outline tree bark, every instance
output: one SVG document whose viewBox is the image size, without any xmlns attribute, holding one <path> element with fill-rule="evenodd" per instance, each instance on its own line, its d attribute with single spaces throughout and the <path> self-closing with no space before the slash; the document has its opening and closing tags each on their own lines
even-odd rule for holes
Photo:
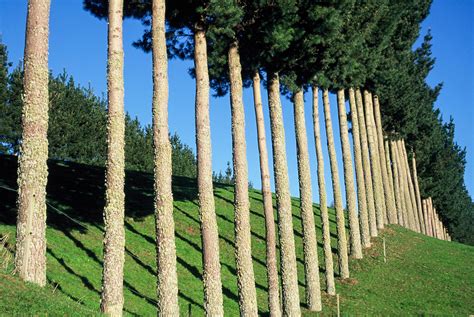
<svg viewBox="0 0 474 317">
<path fill-rule="evenodd" d="M 331 119 L 329 99 L 329 93 L 327 89 L 325 89 L 323 95 L 323 100 L 328 150 L 329 154 L 333 188 L 337 227 L 338 254 L 339 270 L 340 276 L 344 279 L 349 278 L 349 267 L 348 258 L 347 241 L 345 227 L 345 221 L 339 177 L 336 153 Z"/>
<path fill-rule="evenodd" d="M 360 259 L 363 257 L 362 252 L 361 239 L 358 214 L 354 181 L 354 170 L 352 162 L 351 149 L 349 141 L 347 118 L 347 114 L 345 104 L 345 99 L 344 90 L 340 89 L 337 93 L 337 98 L 341 144 L 343 160 L 344 178 L 346 193 L 346 203 L 349 215 L 350 237 L 351 246 L 350 247 L 351 255 L 356 259 Z"/>
<path fill-rule="evenodd" d="M 423 214 L 424 213 L 426 224 L 426 235 L 431 236 L 432 236 L 430 224 L 430 219 L 427 206 L 427 201 L 428 200 L 424 199 L 422 201 Z"/>
<path fill-rule="evenodd" d="M 414 210 L 411 198 L 410 191 L 408 183 L 408 179 L 409 177 L 404 158 L 402 146 L 400 140 L 396 141 L 397 151 L 397 157 L 402 175 L 402 189 L 404 193 L 404 197 L 405 209 L 406 212 L 405 217 L 405 222 L 411 230 L 416 231 L 416 224 L 414 216 Z"/>
<path fill-rule="evenodd" d="M 400 208 L 400 204 L 399 199 L 400 199 L 395 192 L 395 188 L 394 177 L 392 170 L 392 163 L 390 159 L 390 151 L 388 142 L 385 138 L 384 141 L 384 146 L 385 162 L 387 173 L 390 190 L 393 200 L 395 207 L 394 223 L 399 225 L 398 213 Z"/>
<path fill-rule="evenodd" d="M 406 226 L 405 225 L 403 214 L 404 207 L 402 193 L 402 188 L 400 184 L 400 175 L 401 171 L 399 171 L 399 167 L 396 153 L 396 149 L 394 145 L 393 140 L 390 146 L 391 158 L 393 173 L 393 177 L 394 191 L 396 200 L 397 212 L 398 224 L 402 226 Z M 386 141 L 386 146 L 388 146 L 389 140 Z"/>
<path fill-rule="evenodd" d="M 203 250 L 203 273 L 204 295 L 204 305 L 206 316 L 223 316 L 223 299 L 221 278 L 220 273 L 219 240 L 218 229 L 215 211 L 215 205 L 213 193 L 212 168 L 212 155 L 209 110 L 209 79 L 207 59 L 207 53 L 206 34 L 202 27 L 198 24 L 195 28 L 194 41 L 195 45 L 194 58 L 196 77 L 196 98 L 195 105 L 196 127 L 196 135 L 198 175 L 197 174 L 198 186 L 199 208 L 201 227 L 201 235 Z"/>
<path fill-rule="evenodd" d="M 422 232 L 421 228 L 423 224 L 422 223 L 422 211 L 418 209 L 418 208 L 415 191 L 414 182 L 412 172 L 410 168 L 409 161 L 408 157 L 404 140 L 402 140 L 402 146 L 404 158 L 405 159 L 408 176 L 410 195 L 412 202 L 414 210 L 414 214 L 416 223 L 417 232 Z"/>
<path fill-rule="evenodd" d="M 297 316 L 301 314 L 300 309 L 296 261 L 295 246 L 293 230 L 291 198 L 289 188 L 288 172 L 284 129 L 281 102 L 280 99 L 280 88 L 279 77 L 277 73 L 268 72 L 267 76 L 268 84 L 268 94 L 272 141 L 275 184 L 277 203 L 278 220 L 280 244 L 280 259 L 282 286 L 282 304 L 284 316 Z"/>
<path fill-rule="evenodd" d="M 388 171 L 385 158 L 385 151 L 381 113 L 379 100 L 377 94 L 374 97 L 374 108 L 376 127 L 378 142 L 377 141 L 380 160 L 381 171 L 383 184 L 383 189 L 385 197 L 386 213 L 388 217 L 388 223 L 396 223 L 396 212 L 395 201 L 393 193 L 390 186 Z"/>
<path fill-rule="evenodd" d="M 260 83 L 260 75 L 256 70 L 253 76 L 253 88 L 254 102 L 257 130 L 261 177 L 264 214 L 265 218 L 266 238 L 266 261 L 268 285 L 268 301 L 270 316 L 275 317 L 281 316 L 279 292 L 279 280 L 277 266 L 275 228 L 275 224 L 271 189 L 270 184 L 270 177 L 267 148 L 265 128 L 261 94 Z"/>
<path fill-rule="evenodd" d="M 354 158 L 356 169 L 357 192 L 359 212 L 362 247 L 367 248 L 371 246 L 367 204 L 367 200 L 362 159 L 360 136 L 360 132 L 355 95 L 353 88 L 349 88 L 349 94 L 350 110 L 352 122 L 353 148 L 354 150 Z"/>
<path fill-rule="evenodd" d="M 48 156 L 48 141 L 47 137 L 49 100 L 48 91 L 49 72 L 48 65 L 49 25 L 50 0 L 28 0 L 28 6 L 24 60 L 24 88 L 22 116 L 22 141 L 20 147 L 20 155 L 18 161 L 18 192 L 17 205 L 18 209 L 17 222 L 15 264 L 15 269 L 21 279 L 42 286 L 46 285 L 46 189 L 48 174 L 47 162 Z"/>
<path fill-rule="evenodd" d="M 363 108 L 362 94 L 358 88 L 356 91 L 356 100 L 358 116 L 360 124 L 360 137 L 362 154 L 365 185 L 367 201 L 369 220 L 370 229 L 370 233 L 372 237 L 377 237 L 378 233 L 377 225 L 376 220 L 376 214 L 374 194 L 374 188 L 373 184 L 374 180 L 372 175 L 370 157 L 368 144 L 367 127 L 365 121 L 365 116 Z"/>
<path fill-rule="evenodd" d="M 426 223 L 426 218 L 423 212 L 422 202 L 421 201 L 421 197 L 418 180 L 417 174 L 416 161 L 415 154 L 413 151 L 412 156 L 412 165 L 413 175 L 414 187 L 419 214 L 421 229 L 422 233 L 426 235 L 427 234 Z"/>
<path fill-rule="evenodd" d="M 316 231 L 314 217 L 312 194 L 311 174 L 310 167 L 304 108 L 304 95 L 303 90 L 299 90 L 293 94 L 294 112 L 294 119 L 297 148 L 297 156 L 299 180 L 300 202 L 303 235 L 304 263 L 306 287 L 306 303 L 310 311 L 321 311 L 321 296 L 319 274 L 319 263 L 318 259 Z"/>
<path fill-rule="evenodd" d="M 384 228 L 384 205 L 383 188 L 380 169 L 380 161 L 378 153 L 378 148 L 377 144 L 375 123 L 373 117 L 372 95 L 368 92 L 364 90 L 365 107 L 365 111 L 369 149 L 372 172 L 374 189 L 374 196 L 376 213 L 376 217 L 377 227 L 379 230 Z"/>
<path fill-rule="evenodd" d="M 153 65 L 153 128 L 154 162 L 155 196 L 155 220 L 157 263 L 157 316 L 179 316 L 178 293 L 178 286 L 176 266 L 175 228 L 173 216 L 172 171 L 172 152 L 169 139 L 168 116 L 168 74 L 167 53 L 165 33 L 165 0 L 153 0 L 152 9 L 152 43 Z"/>
<path fill-rule="evenodd" d="M 251 239 L 251 232 L 248 187 L 248 171 L 246 149 L 245 122 L 245 117 L 243 100 L 242 96 L 243 92 L 240 57 L 237 43 L 233 43 L 230 47 L 228 53 L 229 74 L 231 93 L 232 141 L 234 174 L 235 178 L 234 183 L 234 210 L 235 250 L 240 312 L 242 316 L 257 316 L 258 312 L 254 274 L 252 258 Z"/>
<path fill-rule="evenodd" d="M 324 173 L 324 161 L 322 147 L 319 118 L 318 99 L 318 87 L 313 86 L 313 118 L 314 134 L 317 162 L 318 185 L 319 189 L 320 210 L 322 223 L 322 236 L 324 253 L 325 265 L 326 292 L 330 295 L 336 295 L 334 277 L 333 256 L 331 246 L 330 226 L 327 205 L 326 189 Z"/>
<path fill-rule="evenodd" d="M 121 317 L 123 308 L 123 276 L 125 239 L 124 223 L 125 201 L 124 187 L 125 175 L 125 136 L 124 103 L 123 56 L 122 28 L 123 6 L 123 0 L 110 0 L 108 15 L 109 20 L 108 29 L 108 100 L 107 145 L 108 149 L 106 167 L 106 200 L 104 212 L 105 231 L 104 244 L 104 258 L 101 305 L 101 311 L 108 315 Z"/>
</svg>

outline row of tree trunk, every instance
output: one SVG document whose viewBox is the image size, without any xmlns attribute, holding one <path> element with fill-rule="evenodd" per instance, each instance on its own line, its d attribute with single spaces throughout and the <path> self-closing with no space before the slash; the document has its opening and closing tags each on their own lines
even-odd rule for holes
<svg viewBox="0 0 474 317">
<path fill-rule="evenodd" d="M 451 240 L 430 199 L 421 199 L 417 177 L 415 157 L 413 153 L 411 169 L 404 141 L 384 138 L 379 100 L 369 92 L 350 88 L 348 92 L 352 130 L 352 151 L 349 136 L 345 90 L 337 90 L 337 103 L 347 212 L 350 231 L 347 238 L 345 212 L 343 204 L 331 115 L 328 89 L 323 89 L 323 109 L 336 218 L 338 272 L 341 278 L 350 278 L 349 255 L 356 259 L 363 258 L 363 248 L 371 247 L 371 237 L 376 237 L 386 224 L 398 224 L 418 232 L 441 239 Z M 18 205 L 17 243 L 15 262 L 16 269 L 21 278 L 42 285 L 46 284 L 46 208 L 48 100 L 48 46 L 49 0 L 29 0 L 25 52 L 25 91 L 22 121 L 23 132 L 18 177 L 19 192 Z M 295 245 L 284 128 L 278 73 L 266 72 L 277 206 L 278 232 L 274 220 L 259 72 L 255 71 L 253 78 L 254 103 L 256 116 L 266 230 L 268 293 L 270 316 L 298 316 L 300 312 Z M 124 225 L 124 148 L 123 53 L 122 34 L 123 0 L 110 0 L 108 16 L 108 152 L 106 171 L 106 188 L 103 284 L 100 310 L 109 315 L 120 316 L 123 310 Z M 174 316 L 179 314 L 173 210 L 173 198 L 171 188 L 171 149 L 168 136 L 168 84 L 164 0 L 153 0 L 152 13 L 153 93 L 153 136 L 155 167 L 154 174 L 157 264 L 157 315 Z M 209 108 L 209 81 L 206 36 L 203 28 L 196 24 L 194 38 L 194 52 L 196 83 L 196 133 L 199 204 L 203 253 L 204 308 L 207 316 L 220 316 L 224 315 L 220 266 L 218 233 L 213 194 Z M 242 98 L 242 78 L 239 51 L 237 41 L 227 50 L 231 90 L 232 140 L 235 181 L 235 250 L 240 309 L 243 316 L 256 316 L 258 311 L 251 251 L 251 246 L 244 106 Z M 306 305 L 313 311 L 321 311 L 321 293 L 308 144 L 304 110 L 304 94 L 302 88 L 293 94 L 303 239 Z M 313 121 L 316 150 L 326 287 L 327 294 L 335 295 L 334 268 L 326 194 L 318 96 L 319 88 L 313 85 Z M 280 242 L 281 299 L 277 263 L 276 238 L 277 232 Z"/>
</svg>

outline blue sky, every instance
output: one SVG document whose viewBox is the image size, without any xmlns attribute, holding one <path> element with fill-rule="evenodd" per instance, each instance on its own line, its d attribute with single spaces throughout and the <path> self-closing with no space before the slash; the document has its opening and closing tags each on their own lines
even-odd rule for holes
<svg viewBox="0 0 474 317">
<path fill-rule="evenodd" d="M 433 36 L 433 54 L 436 58 L 436 64 L 428 79 L 430 86 L 443 81 L 444 86 L 436 105 L 441 111 L 446 122 L 452 115 L 456 124 L 456 141 L 468 150 L 465 182 L 472 197 L 474 190 L 474 0 L 434 0 L 429 17 L 422 23 L 421 38 L 430 28 Z M 82 9 L 82 0 L 52 0 L 50 24 L 50 45 L 49 66 L 55 75 L 65 69 L 82 85 L 91 85 L 98 95 L 106 92 L 106 46 L 107 26 L 105 21 L 100 21 Z M 151 56 L 131 46 L 132 42 L 141 36 L 144 27 L 137 21 L 128 19 L 124 23 L 125 74 L 125 108 L 133 116 L 137 116 L 143 124 L 151 123 L 151 99 L 152 93 Z M 195 149 L 194 126 L 194 82 L 186 72 L 193 64 L 188 61 L 172 60 L 169 65 L 169 81 L 170 86 L 169 117 L 170 131 L 178 133 L 185 143 Z M 23 56 L 27 0 L 0 0 L 0 34 L 9 51 L 9 59 L 16 65 Z M 213 169 L 217 171 L 225 169 L 227 161 L 231 161 L 230 106 L 228 96 L 220 98 L 211 98 L 211 132 L 213 144 Z M 249 177 L 256 188 L 260 188 L 260 177 L 256 129 L 251 90 L 247 89 L 244 93 L 249 170 Z M 298 196 L 298 180 L 296 160 L 296 147 L 291 103 L 283 97 L 283 113 L 285 122 L 287 153 L 292 196 Z M 314 200 L 319 202 L 316 178 L 316 163 L 311 115 L 311 97 L 306 95 L 306 120 L 310 149 Z M 325 144 L 322 144 L 325 152 L 326 184 L 330 186 L 329 164 Z M 334 134 L 338 135 L 337 113 L 333 107 Z M 270 136 L 267 107 L 264 107 L 267 127 L 267 136 Z M 332 201 L 332 190 L 328 186 L 328 201 Z M 343 185 L 342 162 L 339 162 L 340 176 Z M 336 138 L 337 153 L 340 159 L 340 144 Z M 271 154 L 271 143 L 266 145 Z M 335 106 L 335 99 L 332 95 L 331 101 Z M 267 100 L 263 89 L 265 106 Z"/>
</svg>

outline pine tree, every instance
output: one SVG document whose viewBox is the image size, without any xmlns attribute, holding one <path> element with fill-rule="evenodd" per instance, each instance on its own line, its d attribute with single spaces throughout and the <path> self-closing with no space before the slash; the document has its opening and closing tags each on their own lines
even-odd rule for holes
<svg viewBox="0 0 474 317">
<path fill-rule="evenodd" d="M 312 195 L 311 174 L 309 160 L 309 155 L 304 108 L 304 93 L 302 89 L 298 89 L 293 95 L 295 132 L 296 136 L 298 169 L 300 196 L 300 205 L 303 234 L 304 262 L 306 287 L 306 303 L 309 310 L 316 311 L 321 311 L 321 296 L 319 274 L 319 264 L 317 250 L 316 230 L 315 228 Z"/>
<path fill-rule="evenodd" d="M 153 134 L 154 156 L 155 202 L 155 215 L 157 266 L 157 316 L 179 316 L 178 293 L 178 286 L 176 266 L 175 230 L 173 215 L 172 172 L 172 151 L 169 138 L 168 119 L 168 71 L 165 32 L 165 0 L 153 0 L 152 7 L 152 25 L 153 79 Z"/>
<path fill-rule="evenodd" d="M 123 293 L 123 271 L 125 259 L 124 253 L 125 243 L 124 217 L 125 209 L 125 195 L 124 191 L 125 175 L 125 146 L 124 141 L 125 137 L 124 106 L 123 55 L 122 30 L 123 0 L 110 0 L 108 18 L 108 101 L 107 142 L 106 185 L 104 216 L 105 227 L 104 246 L 104 261 L 102 281 L 101 310 L 105 314 L 113 316 L 121 316 L 124 302 Z"/>
<path fill-rule="evenodd" d="M 323 156 L 319 118 L 318 99 L 318 87 L 313 85 L 313 117 L 314 135 L 316 151 L 317 163 L 318 184 L 319 190 L 320 208 L 322 223 L 322 236 L 324 253 L 325 265 L 326 292 L 330 295 L 336 295 L 334 277 L 333 256 L 331 246 L 330 226 L 328 213 L 326 191 L 324 172 L 324 160 Z"/>
<path fill-rule="evenodd" d="M 347 244 L 345 225 L 345 221 L 339 178 L 337 162 L 331 117 L 330 113 L 329 94 L 327 88 L 323 93 L 323 102 L 327 139 L 327 143 L 330 161 L 335 209 L 336 213 L 338 253 L 339 270 L 340 276 L 344 279 L 349 278 L 349 268 Z"/>
<path fill-rule="evenodd" d="M 47 131 L 48 127 L 48 108 L 49 104 L 48 91 L 48 79 L 49 75 L 48 66 L 49 24 L 50 1 L 29 0 L 28 5 L 24 59 L 24 105 L 22 111 L 22 131 L 18 171 L 18 197 L 17 204 L 18 208 L 15 263 L 15 269 L 21 279 L 43 286 L 46 284 L 46 188 L 48 173 L 47 167 L 48 149 Z"/>
<path fill-rule="evenodd" d="M 260 89 L 260 76 L 257 70 L 253 77 L 253 88 L 254 102 L 257 130 L 262 188 L 263 203 L 265 220 L 266 244 L 266 265 L 268 284 L 268 301 L 270 316 L 275 317 L 281 316 L 279 286 L 277 265 L 276 244 L 276 234 L 274 216 L 272 196 L 270 184 L 270 176 L 266 141 L 265 128 L 262 105 L 262 101 Z"/>
</svg>

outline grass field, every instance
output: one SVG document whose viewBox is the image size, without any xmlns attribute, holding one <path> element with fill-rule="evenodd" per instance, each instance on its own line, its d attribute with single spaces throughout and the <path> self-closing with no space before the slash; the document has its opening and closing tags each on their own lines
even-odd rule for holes
<svg viewBox="0 0 474 317">
<path fill-rule="evenodd" d="M 0 278 L 0 314 L 71 315 L 89 315 L 98 312 L 101 286 L 104 186 L 104 169 L 66 162 L 54 162 L 50 163 L 50 174 L 48 186 L 48 227 L 47 231 L 48 287 L 43 289 L 28 285 L 11 276 L 11 260 L 3 266 Z M 387 264 L 382 261 L 381 238 L 375 239 L 373 247 L 366 251 L 364 260 L 351 261 L 351 279 L 337 282 L 337 290 L 341 299 L 341 313 L 351 315 L 466 315 L 474 313 L 474 267 L 474 248 L 456 243 L 440 241 L 414 233 L 397 226 L 389 226 L 381 236 L 385 237 L 387 248 Z M 124 286 L 126 312 L 133 315 L 155 315 L 155 257 L 153 203 L 153 178 L 151 174 L 128 172 L 126 182 L 126 257 Z M 202 285 L 201 244 L 195 179 L 174 177 L 176 239 L 179 287 L 179 302 L 182 315 L 203 315 L 203 290 Z M 233 187 L 215 184 L 216 209 L 219 229 L 225 313 L 229 316 L 238 316 L 237 289 L 234 255 L 233 204 Z M 267 314 L 267 287 L 265 269 L 265 236 L 262 197 L 260 191 L 251 191 L 252 250 L 260 314 Z M 4 248 L 13 252 L 16 219 L 15 212 L 16 187 L 16 160 L 12 157 L 0 156 L 0 234 L 7 242 Z M 297 199 L 293 199 L 294 228 L 297 250 L 300 291 L 300 299 L 304 300 L 304 285 L 301 225 Z M 335 314 L 335 298 L 323 295 L 324 314 Z M 322 273 L 321 225 L 318 206 L 314 208 L 318 235 L 320 263 Z M 335 217 L 331 210 L 332 239 L 335 248 Z M 321 280 L 324 288 L 324 278 L 321 272 Z"/>
</svg>

